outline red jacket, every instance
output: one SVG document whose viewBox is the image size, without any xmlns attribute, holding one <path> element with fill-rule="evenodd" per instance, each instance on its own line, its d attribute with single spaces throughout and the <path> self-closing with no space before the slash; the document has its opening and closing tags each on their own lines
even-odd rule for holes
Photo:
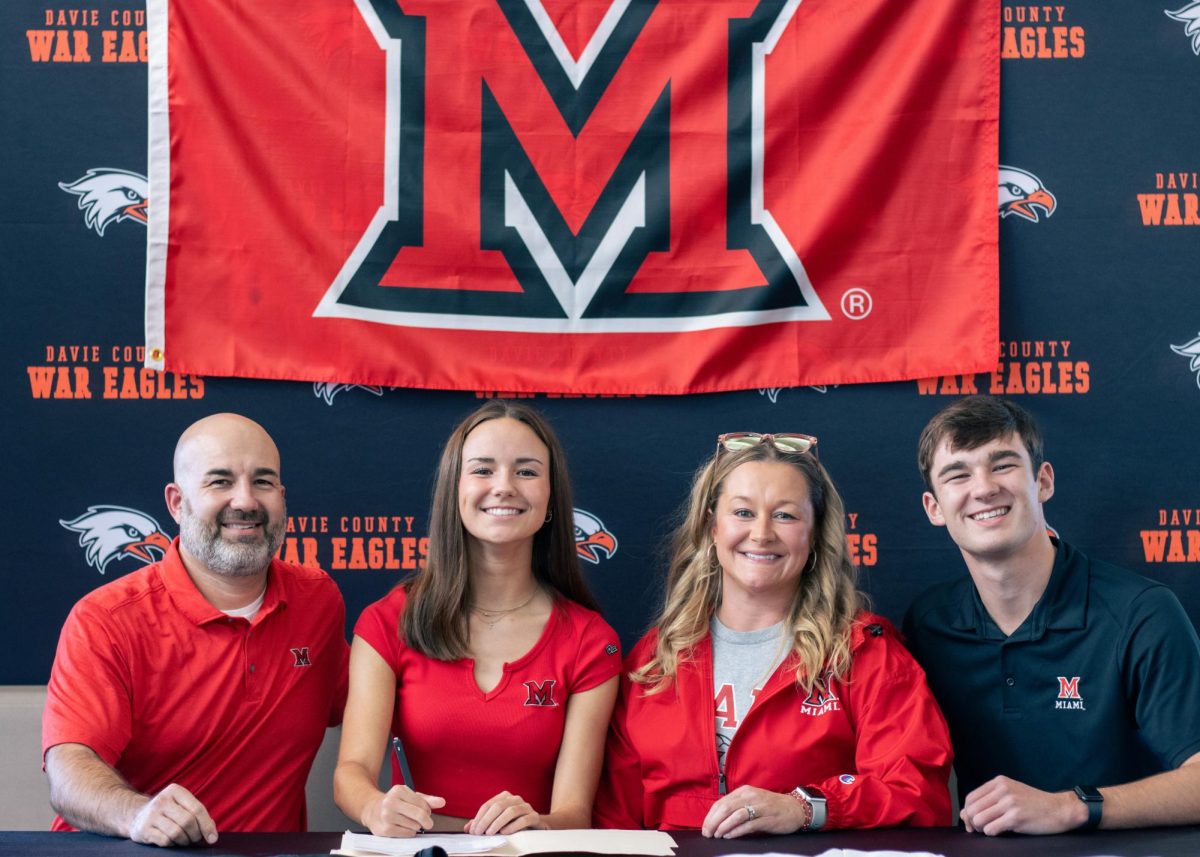
<svg viewBox="0 0 1200 857">
<path fill-rule="evenodd" d="M 796 661 L 790 655 L 769 679 L 740 723 L 726 754 L 726 792 L 745 784 L 785 794 L 797 786 L 817 786 L 827 795 L 827 828 L 947 825 L 951 823 L 948 787 L 952 753 L 947 727 L 920 669 L 886 619 L 862 612 L 852 630 L 852 666 L 847 676 L 822 690 L 819 684 L 807 698 L 794 680 Z M 609 735 L 605 768 L 595 806 L 595 821 L 600 827 L 678 829 L 699 828 L 711 806 L 722 794 L 716 750 L 714 689 L 711 639 L 705 636 L 688 659 L 679 661 L 676 679 L 664 690 L 651 696 L 624 676 Z M 626 659 L 626 673 L 648 661 L 653 654 L 657 632 L 649 632 Z"/>
</svg>

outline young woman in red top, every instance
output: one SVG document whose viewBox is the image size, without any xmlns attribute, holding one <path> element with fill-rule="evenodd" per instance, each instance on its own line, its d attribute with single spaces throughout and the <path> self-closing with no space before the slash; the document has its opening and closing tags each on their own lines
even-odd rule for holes
<svg viewBox="0 0 1200 857">
<path fill-rule="evenodd" d="M 462 830 L 475 834 L 509 834 L 522 829 L 588 827 L 602 759 L 604 736 L 616 693 L 620 659 L 616 634 L 600 617 L 580 572 L 574 541 L 573 509 L 563 447 L 535 410 L 496 399 L 481 407 L 455 429 L 442 453 L 433 499 L 426 567 L 366 610 L 357 624 L 351 652 L 350 688 L 334 785 L 335 799 L 343 811 L 378 835 L 407 836 L 422 830 Z M 412 783 L 400 783 L 398 766 L 393 766 L 395 785 L 383 792 L 376 784 L 391 735 L 399 736 L 411 767 Z"/>
</svg>

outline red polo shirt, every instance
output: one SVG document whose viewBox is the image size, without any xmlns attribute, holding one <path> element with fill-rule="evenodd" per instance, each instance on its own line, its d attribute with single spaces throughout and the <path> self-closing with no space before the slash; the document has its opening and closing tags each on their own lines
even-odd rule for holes
<svg viewBox="0 0 1200 857">
<path fill-rule="evenodd" d="M 229 617 L 208 603 L 195 587 L 180 560 L 177 538 L 163 560 L 94 590 L 74 606 L 61 632 L 43 717 L 43 752 L 60 743 L 86 744 L 142 793 L 154 794 L 173 782 L 184 786 L 202 802 L 221 831 L 294 831 L 306 828 L 305 782 L 326 727 L 340 722 L 345 700 L 348 650 L 344 634 L 344 603 L 336 584 L 322 571 L 272 560 L 263 605 L 252 621 Z M 54 830 L 73 829 L 56 817 Z"/>
<path fill-rule="evenodd" d="M 499 683 L 485 694 L 474 681 L 474 660 L 437 661 L 412 650 L 399 637 L 399 622 L 407 594 L 399 587 L 363 611 L 354 632 L 381 655 L 395 674 L 397 683 L 392 729 L 403 742 L 417 791 L 446 798 L 445 815 L 472 818 L 482 804 L 505 789 L 524 798 L 538 813 L 550 812 L 555 770 L 571 695 L 595 688 L 617 674 L 621 666 L 618 637 L 611 627 L 597 614 L 565 598 L 558 598 L 540 638 L 524 656 L 504 665 Z M 397 766 L 393 763 L 393 782 L 403 782 Z"/>
</svg>

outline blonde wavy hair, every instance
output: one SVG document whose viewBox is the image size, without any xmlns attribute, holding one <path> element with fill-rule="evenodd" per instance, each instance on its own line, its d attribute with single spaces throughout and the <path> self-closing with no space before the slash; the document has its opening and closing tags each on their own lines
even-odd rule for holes
<svg viewBox="0 0 1200 857">
<path fill-rule="evenodd" d="M 866 605 L 865 598 L 856 588 L 856 574 L 846 547 L 844 504 L 824 467 L 813 453 L 784 453 L 768 443 L 735 452 L 722 449 L 696 473 L 682 523 L 673 535 L 664 606 L 653 626 L 658 633 L 654 657 L 629 675 L 632 681 L 647 686 L 647 693 L 658 693 L 673 681 L 679 662 L 688 658 L 693 647 L 709 633 L 710 620 L 721 600 L 723 570 L 715 561 L 715 547 L 712 535 L 714 511 L 728 476 L 746 462 L 777 461 L 793 466 L 804 476 L 814 512 L 813 543 L 809 562 L 801 575 L 786 623 L 792 634 L 792 650 L 797 658 L 796 682 L 809 694 L 829 670 L 838 680 L 846 675 L 851 663 L 850 632 L 856 616 Z"/>
</svg>

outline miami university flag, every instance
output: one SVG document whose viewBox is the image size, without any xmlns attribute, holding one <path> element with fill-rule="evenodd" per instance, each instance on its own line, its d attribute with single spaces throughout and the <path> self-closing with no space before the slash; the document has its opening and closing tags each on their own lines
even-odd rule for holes
<svg viewBox="0 0 1200 857">
<path fill-rule="evenodd" d="M 150 215 L 146 319 L 148 365 L 177 372 L 427 388 L 584 393 L 677 393 L 874 381 L 991 371 L 998 354 L 997 139 L 999 89 L 999 0 L 150 0 Z"/>
</svg>

